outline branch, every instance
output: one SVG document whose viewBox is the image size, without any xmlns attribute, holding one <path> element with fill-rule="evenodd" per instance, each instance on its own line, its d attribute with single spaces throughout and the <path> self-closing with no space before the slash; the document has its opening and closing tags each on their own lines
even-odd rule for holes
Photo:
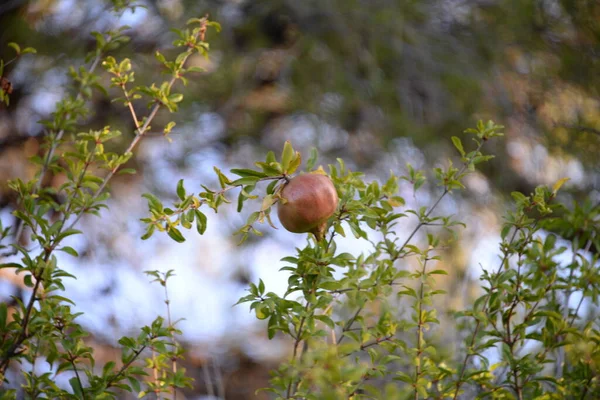
<svg viewBox="0 0 600 400">
<path fill-rule="evenodd" d="M 40 278 L 36 277 L 36 281 L 23 318 L 21 325 L 21 330 L 17 338 L 2 357 L 0 363 L 0 375 L 2 375 L 6 369 L 12 357 L 16 355 L 16 352 L 19 347 L 28 337 L 27 330 L 28 325 L 31 314 L 35 301 L 37 294 L 37 290 L 39 289 L 41 282 Z M 45 258 L 45 262 L 50 257 L 48 252 Z M 4 381 L 0 381 L 0 385 L 1 387 Z"/>
<path fill-rule="evenodd" d="M 296 360 L 298 348 L 301 341 L 302 335 L 302 330 L 304 326 L 306 319 L 306 315 L 303 315 L 301 319 L 297 331 L 296 329 L 295 340 L 293 348 L 292 363 Z M 287 389 L 286 395 L 286 399 L 290 399 L 292 388 L 295 382 L 294 378 L 292 378 L 289 383 Z M 304 309 L 304 313 L 306 313 L 310 305 L 310 301 L 308 303 L 308 299 Z"/>
<path fill-rule="evenodd" d="M 66 130 L 61 129 L 58 133 L 55 139 L 46 154 L 42 168 L 40 172 L 40 175 L 34 187 L 32 194 L 36 194 L 40 188 L 43 180 L 52 160 L 56 149 Z M 15 233 L 14 242 L 18 244 L 24 229 L 24 225 L 23 220 L 19 219 L 17 223 L 17 229 Z M 100 63 L 103 53 L 99 52 L 96 56 L 89 69 L 87 74 L 92 74 Z M 0 255 L 4 257 L 14 255 L 17 253 L 17 249 L 15 248 L 9 252 Z M 75 100 L 81 100 L 83 96 L 81 90 L 83 83 L 81 84 L 80 90 Z M 65 115 L 68 116 L 69 112 Z"/>
<path fill-rule="evenodd" d="M 140 349 L 134 352 L 133 355 L 129 361 L 122 366 L 115 376 L 107 381 L 106 388 L 109 388 L 113 386 L 118 381 L 120 377 L 126 370 L 139 356 L 147 347 L 147 345 L 143 345 Z"/>
<path fill-rule="evenodd" d="M 79 385 L 82 392 L 82 399 L 85 400 L 86 398 L 85 393 L 83 389 L 83 386 L 78 369 L 75 362 L 76 358 L 74 358 L 71 352 L 67 350 L 67 355 L 69 356 L 69 360 L 71 364 L 73 367 L 75 375 Z"/>
<path fill-rule="evenodd" d="M 17 339 L 9 348 L 0 360 L 0 374 L 4 372 L 10 362 L 10 359 L 15 356 L 17 348 L 27 339 L 27 328 L 40 285 L 41 279 L 37 277 L 25 314 L 23 318 L 21 331 Z M 131 153 L 141 139 L 153 120 L 162 104 L 158 102 L 156 102 L 138 133 L 128 147 L 125 153 Z M 58 142 L 62 137 L 66 130 L 62 129 L 57 135 L 56 139 L 48 151 L 39 179 L 36 183 L 34 193 L 38 190 L 51 161 Z M 116 165 L 105 177 L 99 187 L 93 195 L 90 201 L 92 205 L 104 190 L 109 181 L 121 166 Z M 48 261 L 52 253 L 59 244 L 60 233 L 64 232 L 64 224 L 65 220 L 61 226 L 53 241 L 45 250 L 44 262 Z M 91 73 L 96 68 L 100 61 L 102 53 L 98 53 L 89 71 Z M 70 224 L 67 230 L 72 229 L 81 218 L 84 212 L 82 211 L 76 217 L 74 221 Z M 175 75 L 169 80 L 167 92 L 169 92 L 179 76 Z M 207 20 L 205 18 L 203 28 L 199 30 L 198 36 L 203 40 L 206 29 L 206 24 Z M 185 56 L 181 62 L 182 67 L 192 53 L 192 49 L 188 49 Z M 17 241 L 21 234 L 23 224 L 21 224 L 18 230 Z M 80 99 L 82 96 L 81 91 L 76 98 Z"/>
<path fill-rule="evenodd" d="M 163 103 L 156 101 L 144 123 L 137 131 L 136 135 L 124 153 L 126 154 L 131 153 L 149 128 L 150 125 Z M 113 177 L 120 167 L 120 165 L 117 165 L 109 172 L 92 197 L 90 201 L 92 203 L 101 195 L 109 181 Z M 205 35 L 207 21 L 205 17 L 203 25 L 198 34 L 198 35 L 203 42 Z M 171 88 L 179 78 L 179 75 L 175 74 L 168 83 L 167 93 L 170 93 Z M 190 48 L 181 62 L 181 66 L 183 67 L 189 57 L 193 52 Z M 83 216 L 83 211 L 75 219 L 71 224 L 68 229 L 72 229 Z M 133 119 L 134 118 L 136 126 L 139 126 L 135 112 L 131 106 Z"/>
<path fill-rule="evenodd" d="M 395 259 L 399 258 L 405 248 L 422 226 L 423 227 L 427 223 L 423 221 L 428 218 L 437 207 L 442 200 L 451 190 L 445 185 L 444 191 L 427 212 L 426 212 L 417 225 L 409 235 L 398 251 Z M 343 329 L 337 344 L 340 344 L 344 337 L 344 334 L 352 325 L 364 308 L 365 304 L 364 304 L 358 308 L 354 315 L 346 324 Z M 468 166 L 477 153 L 479 152 L 484 142 L 480 142 L 473 153 L 474 155 L 465 162 L 463 164 L 457 175 L 458 176 L 462 175 L 467 170 Z M 378 278 L 375 284 L 376 286 L 380 283 Z M 393 262 L 392 264 L 389 268 L 393 268 Z"/>
<path fill-rule="evenodd" d="M 423 264 L 419 296 L 418 301 L 418 305 L 417 340 L 416 338 L 417 346 L 416 348 L 417 352 L 417 361 L 415 367 L 415 383 L 414 396 L 415 400 L 418 400 L 419 394 L 417 388 L 417 384 L 422 372 L 420 367 L 421 363 L 422 345 L 423 328 L 424 322 L 422 316 L 423 313 L 422 309 L 424 297 L 424 292 L 425 286 L 423 277 L 424 277 L 426 273 L 427 263 L 429 259 L 425 258 Z"/>
<path fill-rule="evenodd" d="M 460 387 L 464 383 L 463 379 L 468 361 L 473 354 L 470 354 L 468 349 L 473 347 L 478 333 L 481 326 L 481 322 L 478 318 L 468 346 L 467 353 L 464 358 L 458 380 L 455 384 L 456 386 L 455 391 L 453 396 L 453 400 L 456 400 Z M 504 255 L 495 274 L 498 275 L 501 271 L 504 264 L 508 258 L 510 252 L 506 251 L 505 255 Z M 522 228 L 516 228 L 512 235 L 507 247 L 511 245 L 514 241 L 518 232 L 522 230 Z M 486 314 L 489 304 L 489 294 L 483 305 L 482 312 Z M 536 221 L 532 226 L 530 230 L 530 235 L 532 235 L 536 228 L 538 221 Z M 522 217 L 517 225 L 521 225 Z M 533 308 L 537 307 L 538 302 Z M 490 288 L 491 291 L 494 288 Z"/>
</svg>

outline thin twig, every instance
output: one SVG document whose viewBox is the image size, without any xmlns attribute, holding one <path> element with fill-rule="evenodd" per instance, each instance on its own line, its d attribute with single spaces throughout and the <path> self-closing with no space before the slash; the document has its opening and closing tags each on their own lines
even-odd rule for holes
<svg viewBox="0 0 600 400">
<path fill-rule="evenodd" d="M 301 319 L 295 334 L 295 340 L 293 348 L 292 362 L 294 363 L 296 361 L 298 348 L 300 343 L 302 340 L 302 330 L 304 326 L 306 319 L 306 315 L 303 315 Z M 287 388 L 286 395 L 286 399 L 289 399 L 291 395 L 292 389 L 296 381 L 292 378 L 289 383 Z M 304 308 L 304 314 L 307 312 L 311 302 L 307 302 Z"/>
<path fill-rule="evenodd" d="M 83 385 L 76 363 L 76 359 L 69 350 L 68 352 L 67 350 L 67 354 L 69 358 L 69 362 L 70 362 L 72 366 L 78 383 L 82 393 L 82 399 L 85 400 L 86 398 L 84 390 Z"/>
<path fill-rule="evenodd" d="M 134 122 L 136 128 L 137 134 L 141 134 L 140 128 L 139 121 L 128 92 L 127 91 L 125 87 L 125 84 L 120 85 L 124 93 L 125 97 L 127 101 L 127 104 Z"/>
<path fill-rule="evenodd" d="M 587 395 L 587 393 L 591 386 L 592 381 L 595 377 L 596 376 L 592 373 L 588 379 L 587 380 L 586 384 L 584 385 L 582 394 L 580 398 L 580 400 L 584 400 Z"/>
<path fill-rule="evenodd" d="M 43 180 L 52 160 L 55 151 L 65 132 L 65 129 L 61 129 L 56 136 L 46 155 L 39 177 L 34 187 L 32 194 L 36 194 L 40 188 Z M 24 229 L 24 225 L 23 221 L 19 219 L 17 223 L 17 228 L 14 241 L 18 244 Z M 92 74 L 100 63 L 103 53 L 98 53 L 91 65 L 88 71 L 88 74 Z M 17 249 L 15 248 L 9 252 L 1 256 L 10 256 L 17 253 Z M 81 90 L 76 97 L 76 101 L 80 100 L 83 96 Z M 65 115 L 68 117 L 68 113 Z"/>
<path fill-rule="evenodd" d="M 563 318 L 564 320 L 568 319 L 569 315 L 569 304 L 570 298 L 572 294 L 572 280 L 574 275 L 577 255 L 579 242 L 579 237 L 580 236 L 576 235 L 571 242 L 572 258 L 570 272 L 567 281 L 567 287 L 564 295 L 563 312 Z M 565 354 L 564 350 L 564 346 L 559 347 L 556 361 L 555 366 L 555 374 L 557 378 L 561 378 L 562 374 L 561 366 L 563 362 Z M 558 338 L 562 340 L 562 336 Z"/>
<path fill-rule="evenodd" d="M 579 313 L 580 308 L 585 298 L 584 294 L 586 290 L 590 283 L 589 284 L 589 280 L 583 292 L 582 290 L 582 294 L 581 298 L 569 323 L 569 327 L 573 326 L 574 323 Z M 590 238 L 586 244 L 584 251 L 588 253 L 591 246 L 592 242 L 592 238 Z"/>
<path fill-rule="evenodd" d="M 173 333 L 173 326 L 171 316 L 170 304 L 170 300 L 168 294 L 167 283 L 167 279 L 165 275 L 164 284 L 163 286 L 164 290 L 165 301 L 167 312 L 167 320 L 170 331 L 172 336 L 171 336 L 175 350 L 175 354 L 172 358 L 172 370 L 174 377 L 177 372 L 177 352 L 179 348 L 179 345 Z M 172 385 L 171 390 L 172 388 L 172 396 L 173 400 L 176 400 L 177 396 L 177 393 L 175 385 Z"/>
<path fill-rule="evenodd" d="M 130 360 L 122 366 L 119 370 L 116 375 L 107 381 L 106 387 L 109 388 L 116 382 L 118 381 L 121 376 L 126 370 L 139 356 L 147 347 L 147 345 L 142 345 L 139 350 L 136 350 Z"/>
<path fill-rule="evenodd" d="M 424 277 L 426 273 L 427 263 L 429 259 L 425 257 L 421 274 L 421 279 L 418 303 L 418 307 L 417 328 L 417 344 L 416 348 L 417 352 L 417 358 L 415 368 L 415 383 L 414 396 L 415 400 L 418 400 L 419 396 L 418 392 L 417 387 L 418 382 L 421 375 L 421 370 L 420 363 L 421 365 L 422 344 L 423 328 L 424 322 L 422 318 L 422 309 L 424 297 L 424 290 L 425 286 L 423 277 Z"/>
<path fill-rule="evenodd" d="M 15 354 L 20 345 L 28 338 L 27 329 L 29 321 L 38 290 L 40 286 L 41 282 L 41 278 L 36 278 L 36 281 L 34 285 L 32 294 L 30 298 L 24 315 L 21 324 L 21 329 L 17 338 L 13 344 L 9 348 L 2 357 L 0 364 L 0 374 L 3 374 L 7 367 L 11 359 Z M 4 381 L 0 381 L 0 385 L 1 387 Z M 46 258 L 50 257 L 48 255 Z"/>
</svg>

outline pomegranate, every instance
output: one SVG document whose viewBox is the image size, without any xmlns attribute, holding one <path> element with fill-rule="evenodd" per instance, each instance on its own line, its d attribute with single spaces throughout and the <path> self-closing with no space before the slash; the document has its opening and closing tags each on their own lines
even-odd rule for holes
<svg viewBox="0 0 600 400">
<path fill-rule="evenodd" d="M 304 233 L 309 232 L 314 234 L 319 241 L 323 239 L 327 225 L 328 218 L 332 216 L 337 207 L 338 201 L 338 196 L 335 188 L 330 178 L 324 175 L 318 174 L 302 174 L 293 178 L 285 184 L 281 192 L 281 196 L 284 200 L 278 202 L 278 216 L 280 221 L 286 230 L 296 233 Z"/>
</svg>

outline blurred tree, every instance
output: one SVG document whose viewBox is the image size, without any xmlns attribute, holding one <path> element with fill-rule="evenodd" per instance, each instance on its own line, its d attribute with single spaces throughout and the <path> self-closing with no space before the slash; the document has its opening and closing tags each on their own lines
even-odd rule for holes
<svg viewBox="0 0 600 400">
<path fill-rule="evenodd" d="M 515 190 L 530 193 L 536 185 L 570 176 L 569 193 L 573 200 L 589 199 L 593 207 L 600 199 L 600 89 L 600 2 L 592 0 L 339 0 L 324 1 L 260 0 L 153 0 L 137 2 L 144 7 L 116 18 L 107 12 L 110 1 L 80 2 L 69 0 L 10 0 L 0 3 L 0 59 L 12 59 L 9 41 L 37 48 L 38 56 L 27 56 L 6 67 L 4 74 L 13 87 L 10 107 L 0 106 L 0 208 L 9 212 L 19 207 L 5 182 L 15 177 L 30 178 L 35 171 L 26 159 L 39 153 L 44 128 L 37 121 L 48 116 L 62 95 L 68 64 L 80 65 L 93 44 L 89 30 L 102 30 L 122 24 L 130 25 L 131 43 L 114 56 L 134 54 L 136 77 L 141 84 L 157 73 L 154 50 L 166 48 L 173 37 L 167 28 L 182 24 L 188 17 L 209 14 L 224 25 L 222 34 L 209 38 L 213 49 L 211 59 L 194 58 L 191 63 L 206 69 L 202 77 L 190 83 L 174 135 L 180 146 L 168 151 L 161 134 L 132 162 L 140 173 L 134 177 L 119 177 L 113 185 L 116 197 L 138 194 L 146 184 L 156 193 L 166 192 L 163 168 L 149 165 L 147 153 L 158 154 L 170 168 L 195 171 L 204 154 L 215 154 L 225 162 L 238 165 L 255 158 L 247 155 L 279 148 L 287 138 L 304 154 L 314 144 L 324 157 L 323 163 L 341 156 L 353 167 L 381 177 L 408 161 L 416 164 L 433 163 L 450 155 L 449 138 L 479 118 L 491 118 L 506 124 L 507 139 L 490 151 L 498 157 L 484 168 L 480 184 L 505 193 Z M 126 108 L 100 94 L 93 95 L 93 113 L 80 119 L 81 131 L 110 124 L 131 135 L 134 130 Z M 119 257 L 118 241 L 99 231 L 85 254 L 93 255 L 99 243 L 103 244 L 109 257 Z M 475 207 L 497 207 L 474 182 L 468 197 Z M 44 185 L 57 185 L 61 176 L 48 176 Z M 168 122 L 168 113 L 160 113 L 156 125 Z M 125 134 L 118 146 L 130 142 Z M 147 107 L 141 100 L 134 107 Z"/>
</svg>

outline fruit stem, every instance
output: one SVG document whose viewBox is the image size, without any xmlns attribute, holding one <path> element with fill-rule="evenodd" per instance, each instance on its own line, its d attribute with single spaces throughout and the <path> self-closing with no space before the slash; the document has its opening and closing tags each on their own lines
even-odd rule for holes
<svg viewBox="0 0 600 400">
<path fill-rule="evenodd" d="M 317 241 L 317 242 L 321 242 L 325 237 L 325 234 L 327 226 L 327 221 L 325 221 L 313 229 L 311 232 L 315 237 Z"/>
</svg>

